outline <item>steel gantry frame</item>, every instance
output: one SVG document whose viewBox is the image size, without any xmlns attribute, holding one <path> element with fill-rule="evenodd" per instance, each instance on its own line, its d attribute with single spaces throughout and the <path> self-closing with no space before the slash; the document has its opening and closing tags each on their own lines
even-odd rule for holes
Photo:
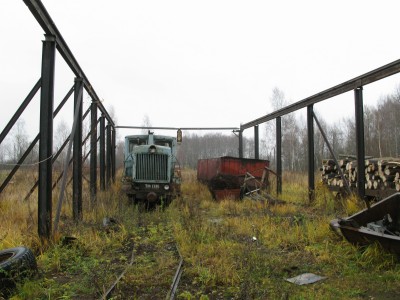
<svg viewBox="0 0 400 300">
<path fill-rule="evenodd" d="M 365 157 L 364 136 L 363 99 L 363 95 L 362 91 L 364 86 L 400 72 L 400 60 L 396 60 L 388 64 L 335 86 L 309 97 L 294 103 L 276 111 L 249 122 L 241 125 L 239 136 L 242 136 L 243 131 L 247 129 L 275 119 L 276 123 L 277 171 L 277 192 L 279 195 L 282 191 L 282 164 L 281 145 L 282 147 L 281 119 L 283 116 L 300 109 L 307 108 L 308 147 L 308 165 L 309 189 L 310 199 L 312 199 L 314 193 L 315 187 L 314 170 L 315 172 L 314 157 L 314 130 L 313 125 L 316 118 L 312 108 L 314 104 L 353 90 L 354 91 L 355 107 L 356 133 L 357 157 L 357 161 L 364 161 Z M 357 192 L 360 198 L 364 198 L 365 194 L 364 176 L 358 176 Z M 239 156 L 243 157 L 243 144 L 239 138 Z M 258 135 L 255 128 L 255 152 L 258 151 Z M 360 174 L 364 174 L 365 168 L 364 164 L 358 164 Z M 326 138 L 325 143 L 329 143 Z"/>
<path fill-rule="evenodd" d="M 23 0 L 44 31 L 45 40 L 43 40 L 42 53 L 41 77 L 34 86 L 4 129 L 0 134 L 0 144 L 40 89 L 40 117 L 39 132 L 0 187 L 1 193 L 34 147 L 39 142 L 38 180 L 31 189 L 25 199 L 29 197 L 37 187 L 38 193 L 38 233 L 41 239 L 49 239 L 53 233 L 52 198 L 52 191 L 63 175 L 67 176 L 67 166 L 73 163 L 72 181 L 73 196 L 72 203 L 74 220 L 78 221 L 82 219 L 82 165 L 90 153 L 90 196 L 92 204 L 96 201 L 97 187 L 97 143 L 100 138 L 100 150 L 107 148 L 108 154 L 107 162 L 100 157 L 100 169 L 109 174 L 108 185 L 115 180 L 115 125 L 112 119 L 102 104 L 94 89 L 69 48 L 41 1 L 37 0 Z M 57 152 L 53 155 L 53 119 L 69 99 L 74 92 L 74 122 L 71 134 Z M 75 76 L 75 84 L 54 111 L 54 94 L 55 60 L 57 52 L 61 55 Z M 69 153 L 73 143 L 73 156 L 70 160 L 67 154 L 66 163 L 66 168 L 53 184 L 53 164 L 69 142 Z M 89 135 L 82 142 L 82 122 L 91 110 L 91 123 Z M 86 90 L 92 101 L 90 108 L 83 115 L 83 90 Z M 82 147 L 90 136 L 90 150 L 87 156 L 82 157 Z M 100 125 L 99 132 L 104 134 L 105 128 L 105 120 L 107 120 L 108 141 L 97 136 L 99 123 Z M 97 110 L 101 111 L 101 118 L 97 119 Z M 63 188 L 60 194 L 64 193 Z"/>
<path fill-rule="evenodd" d="M 40 90 L 40 131 L 0 187 L 0 194 L 33 148 L 39 141 L 39 179 L 32 188 L 27 197 L 38 187 L 38 233 L 41 238 L 48 239 L 52 233 L 52 190 L 60 179 L 60 177 L 53 183 L 52 164 L 71 139 L 74 145 L 73 158 L 68 160 L 67 164 L 73 163 L 73 215 L 75 220 L 80 220 L 82 216 L 82 163 L 90 155 L 90 198 L 92 203 L 96 202 L 97 182 L 99 176 L 101 190 L 106 189 L 115 178 L 115 161 L 116 127 L 112 119 L 104 107 L 88 79 L 75 58 L 44 6 L 40 0 L 23 0 L 44 31 L 45 38 L 43 42 L 41 76 L 21 105 L 0 134 L 0 144 L 39 90 Z M 277 192 L 282 193 L 282 135 L 281 120 L 285 115 L 303 108 L 307 108 L 308 156 L 308 169 L 310 198 L 313 197 L 315 186 L 314 169 L 314 121 L 318 122 L 313 110 L 313 105 L 319 102 L 353 90 L 354 94 L 356 129 L 357 161 L 363 161 L 365 156 L 364 139 L 363 99 L 363 86 L 393 75 L 400 72 L 400 59 L 379 68 L 347 81 L 240 126 L 240 128 L 229 128 L 239 132 L 239 157 L 243 157 L 243 131 L 254 126 L 254 157 L 259 158 L 259 125 L 272 120 L 276 119 L 277 187 Z M 78 120 L 73 122 L 77 129 L 77 133 L 70 136 L 57 153 L 52 154 L 53 142 L 53 119 L 74 92 L 74 114 Z M 54 87 L 55 59 L 57 50 L 75 75 L 75 84 L 67 94 L 58 107 L 54 111 Z M 89 111 L 82 115 L 82 93 L 85 89 L 92 101 L 90 108 L 91 113 L 90 150 L 86 157 L 82 158 L 82 146 L 89 136 L 82 142 L 82 121 Z M 358 176 L 358 195 L 363 198 L 365 194 L 364 177 Z M 99 154 L 100 175 L 97 177 L 97 154 Z M 359 163 L 359 172 L 363 173 L 364 165 Z M 184 128 L 191 131 L 197 128 Z M 160 129 L 178 129 L 165 127 Z M 98 119 L 98 109 L 101 115 Z M 213 128 L 224 130 L 228 128 Z"/>
</svg>

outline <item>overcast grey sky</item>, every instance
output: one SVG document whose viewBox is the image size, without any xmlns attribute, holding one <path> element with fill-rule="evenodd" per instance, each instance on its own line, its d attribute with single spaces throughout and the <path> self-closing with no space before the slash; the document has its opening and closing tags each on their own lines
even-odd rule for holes
<svg viewBox="0 0 400 300">
<path fill-rule="evenodd" d="M 269 99 L 275 86 L 281 89 L 289 101 L 297 101 L 400 58 L 400 41 L 398 37 L 400 1 L 309 1 L 217 1 L 201 1 L 67 0 L 42 0 L 45 6 L 105 106 L 113 106 L 118 125 L 141 125 L 145 114 L 149 117 L 153 126 L 191 127 L 198 126 L 238 126 L 272 111 Z M 0 91 L 2 107 L 0 111 L 0 125 L 2 129 L 40 76 L 41 54 L 43 31 L 22 0 L 2 0 L 0 12 L 1 43 L 0 52 Z M 339 112 L 349 116 L 353 114 L 353 94 L 349 93 L 314 107 L 325 120 L 331 115 L 334 120 L 341 118 Z M 392 93 L 400 81 L 400 77 L 396 75 L 388 79 L 364 88 L 365 104 L 374 105 L 380 96 Z M 74 77 L 58 54 L 56 69 L 56 104 L 72 85 Z M 34 130 L 39 123 L 38 110 L 34 103 L 24 117 L 28 130 Z M 70 123 L 73 108 L 68 108 L 57 121 L 63 118 Z M 91 101 L 85 97 L 85 108 Z M 343 109 L 348 103 L 349 109 Z"/>
</svg>

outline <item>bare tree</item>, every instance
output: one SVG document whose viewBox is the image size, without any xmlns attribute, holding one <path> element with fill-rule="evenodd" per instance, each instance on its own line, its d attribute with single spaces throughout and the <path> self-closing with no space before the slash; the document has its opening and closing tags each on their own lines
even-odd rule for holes
<svg viewBox="0 0 400 300">
<path fill-rule="evenodd" d="M 149 116 L 146 114 L 145 114 L 142 121 L 142 127 L 150 127 L 152 126 Z M 142 129 L 142 133 L 145 134 L 149 133 L 148 132 L 148 130 L 146 129 Z"/>
<path fill-rule="evenodd" d="M 109 105 L 107 111 L 110 117 L 114 122 L 114 123 L 118 123 L 117 120 L 116 114 L 115 113 L 115 109 L 113 105 Z"/>
<path fill-rule="evenodd" d="M 116 150 L 116 168 L 118 169 L 122 167 L 123 167 L 124 163 L 124 147 L 125 143 L 124 140 L 119 140 L 121 141 L 117 141 Z"/>
<path fill-rule="evenodd" d="M 274 112 L 275 111 L 278 110 L 282 108 L 287 105 L 287 101 L 285 100 L 285 96 L 284 92 L 277 87 L 274 87 L 272 91 L 272 96 L 270 97 L 270 101 Z"/>
<path fill-rule="evenodd" d="M 116 115 L 114 106 L 113 105 L 109 105 L 107 110 L 111 119 L 113 120 L 114 124 L 118 124 L 118 120 Z M 118 132 L 118 131 L 115 132 L 116 136 L 116 140 L 117 140 L 119 139 Z"/>
<path fill-rule="evenodd" d="M 13 162 L 17 162 L 21 157 L 27 148 L 28 146 L 28 136 L 25 129 L 25 122 L 23 119 L 19 119 L 15 124 L 11 132 L 11 138 L 12 136 L 11 145 L 11 150 L 12 152 L 8 154 L 10 158 Z"/>
<path fill-rule="evenodd" d="M 303 152 L 298 148 L 302 145 L 301 142 L 299 132 L 300 130 L 299 123 L 294 113 L 291 113 L 281 117 L 282 123 L 282 154 L 283 166 L 285 169 L 292 170 L 299 168 L 299 162 L 298 153 Z M 274 112 L 288 105 L 290 103 L 285 99 L 285 95 L 283 91 L 276 87 L 272 91 L 272 95 L 270 99 L 271 106 Z M 267 152 L 276 152 L 275 146 L 276 144 L 276 133 L 275 122 L 267 122 L 266 127 L 266 139 L 269 146 L 267 148 Z M 271 164 L 274 165 L 275 161 Z"/>
<path fill-rule="evenodd" d="M 54 137 L 54 146 L 56 150 L 56 152 L 61 148 L 62 144 L 66 141 L 70 134 L 71 129 L 68 125 L 64 120 L 61 120 L 59 124 L 57 126 Z M 63 151 L 60 154 L 56 161 L 55 165 L 59 167 L 60 168 L 62 168 L 65 161 L 65 157 L 67 152 L 67 147 L 65 147 Z"/>
<path fill-rule="evenodd" d="M 0 163 L 6 163 L 8 159 L 8 154 L 11 153 L 10 145 L 8 137 L 7 139 L 6 137 L 0 145 Z"/>
<path fill-rule="evenodd" d="M 266 156 L 270 161 L 272 166 L 276 164 L 276 156 L 275 158 L 276 150 L 276 122 L 272 120 L 265 123 L 265 144 L 264 151 L 266 152 Z M 273 87 L 272 94 L 269 100 L 272 110 L 275 111 L 285 106 L 286 104 L 284 92 L 277 87 Z"/>
</svg>

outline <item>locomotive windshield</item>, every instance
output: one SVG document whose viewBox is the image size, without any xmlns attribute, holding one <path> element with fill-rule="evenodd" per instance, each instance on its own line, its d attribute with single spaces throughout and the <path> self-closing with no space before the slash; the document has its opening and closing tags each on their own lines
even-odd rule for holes
<svg viewBox="0 0 400 300">
<path fill-rule="evenodd" d="M 145 135 L 144 137 L 138 137 L 130 138 L 129 141 L 129 153 L 131 153 L 133 151 L 134 147 L 142 145 L 148 145 L 148 139 Z M 172 139 L 168 139 L 164 137 L 160 138 L 154 137 L 154 144 L 158 146 L 162 146 L 171 148 L 173 147 L 173 143 Z"/>
<path fill-rule="evenodd" d="M 129 142 L 129 152 L 132 152 L 134 147 L 137 146 L 142 145 L 146 145 L 147 143 L 147 138 L 141 138 L 137 137 L 139 138 L 130 139 Z"/>
<path fill-rule="evenodd" d="M 155 140 L 155 145 L 162 146 L 170 147 L 171 149 L 172 145 L 172 141 L 168 141 L 164 139 L 162 140 Z"/>
</svg>

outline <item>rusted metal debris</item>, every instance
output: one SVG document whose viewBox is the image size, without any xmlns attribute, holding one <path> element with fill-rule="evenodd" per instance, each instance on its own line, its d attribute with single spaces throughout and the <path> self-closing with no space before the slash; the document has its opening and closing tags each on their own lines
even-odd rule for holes
<svg viewBox="0 0 400 300">
<path fill-rule="evenodd" d="M 346 218 L 340 219 L 335 219 L 330 222 L 331 228 L 337 232 L 339 232 L 351 243 L 358 246 L 367 246 L 377 242 L 387 251 L 400 257 L 400 192 L 386 198 L 355 214 Z"/>
<path fill-rule="evenodd" d="M 267 186 L 268 180 L 267 182 L 268 173 L 270 172 L 275 173 L 266 167 L 260 181 L 249 172 L 246 173 L 245 178 L 243 184 L 241 188 L 240 198 L 249 197 L 254 200 L 262 201 L 266 201 L 270 204 L 282 204 L 287 203 L 282 200 L 276 199 L 267 193 L 268 184 Z"/>
<path fill-rule="evenodd" d="M 261 180 L 265 169 L 270 165 L 268 160 L 240 158 L 225 156 L 223 157 L 198 160 L 197 171 L 197 179 L 203 183 L 207 184 L 214 199 L 220 200 L 229 197 L 229 198 L 238 199 L 240 198 L 240 191 L 244 181 L 246 172 L 251 173 L 257 180 Z M 268 172 L 264 179 L 268 183 Z"/>
<path fill-rule="evenodd" d="M 213 190 L 234 189 L 241 185 L 240 184 L 239 177 L 234 175 L 224 174 L 218 174 L 218 175 L 214 177 L 209 181 L 208 186 L 208 187 Z"/>
</svg>

